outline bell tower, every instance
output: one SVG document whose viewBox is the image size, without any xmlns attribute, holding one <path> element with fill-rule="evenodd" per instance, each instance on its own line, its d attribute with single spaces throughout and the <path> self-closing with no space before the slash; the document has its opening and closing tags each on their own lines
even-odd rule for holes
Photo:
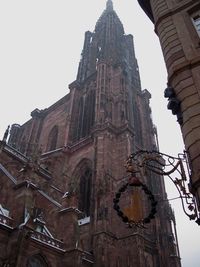
<svg viewBox="0 0 200 267">
<path fill-rule="evenodd" d="M 113 7 L 112 1 L 108 0 L 105 9 L 96 24 L 94 32 L 86 31 L 85 39 L 77 74 L 77 80 L 70 85 L 70 90 L 73 95 L 71 121 L 69 133 L 69 144 L 79 147 L 84 144 L 82 150 L 76 151 L 82 155 L 89 153 L 93 169 L 91 186 L 90 225 L 90 243 L 96 259 L 96 266 L 148 266 L 180 266 L 180 260 L 176 250 L 176 242 L 172 244 L 169 238 L 167 241 L 164 235 L 170 236 L 172 231 L 170 219 L 166 214 L 170 213 L 169 205 L 163 202 L 166 196 L 163 178 L 158 175 L 154 177 L 150 173 L 139 178 L 148 185 L 160 201 L 158 216 L 146 230 L 136 229 L 128 229 L 117 217 L 113 207 L 113 197 L 120 186 L 124 183 L 126 175 L 124 163 L 130 153 L 141 149 L 152 150 L 158 150 L 155 136 L 156 130 L 151 118 L 151 109 L 149 105 L 151 94 L 145 89 L 141 89 L 139 70 L 134 49 L 133 36 L 125 34 L 123 26 Z M 123 201 L 124 211 L 131 216 L 142 219 L 148 211 L 149 202 L 137 189 L 135 193 L 129 192 Z M 163 246 L 171 248 L 162 253 Z M 92 138 L 90 147 L 86 141 Z M 130 206 L 134 202 L 134 209 Z M 173 259 L 170 254 L 176 255 Z"/>
<path fill-rule="evenodd" d="M 141 145 L 141 140 L 137 138 L 138 134 L 132 131 L 141 132 L 141 122 L 140 124 L 141 116 L 138 110 L 137 100 L 142 96 L 148 102 L 150 95 L 146 90 L 141 92 L 139 72 L 133 44 L 133 37 L 130 35 L 125 35 L 123 26 L 116 13 L 113 9 L 112 1 L 107 1 L 106 8 L 98 20 L 96 24 L 94 32 L 89 31 L 85 33 L 85 39 L 78 70 L 77 79 L 75 84 L 73 83 L 70 87 L 78 84 L 79 88 L 77 95 L 79 95 L 78 105 L 74 105 L 74 116 L 72 125 L 71 136 L 72 141 L 91 133 L 97 126 L 108 125 L 116 128 L 127 128 L 129 135 L 136 137 L 138 145 Z M 136 127 L 133 125 L 137 123 Z M 77 97 L 75 101 L 77 102 Z"/>
</svg>

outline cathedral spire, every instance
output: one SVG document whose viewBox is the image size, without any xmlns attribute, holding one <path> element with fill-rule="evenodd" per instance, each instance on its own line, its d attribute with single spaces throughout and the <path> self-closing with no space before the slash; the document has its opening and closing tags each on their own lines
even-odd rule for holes
<svg viewBox="0 0 200 267">
<path fill-rule="evenodd" d="M 107 0 L 106 6 L 106 10 L 113 10 L 113 4 L 112 0 Z"/>
</svg>

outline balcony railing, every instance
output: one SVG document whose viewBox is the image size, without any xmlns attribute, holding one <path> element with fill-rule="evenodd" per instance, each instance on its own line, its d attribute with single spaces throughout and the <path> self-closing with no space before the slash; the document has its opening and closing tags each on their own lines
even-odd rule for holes
<svg viewBox="0 0 200 267">
<path fill-rule="evenodd" d="M 31 233 L 31 238 L 47 245 L 55 248 L 60 250 L 64 250 L 64 245 L 62 241 L 55 239 L 44 234 L 39 232 L 35 232 L 35 231 Z"/>
<path fill-rule="evenodd" d="M 11 219 L 11 218 L 6 216 L 2 214 L 0 214 L 0 224 L 10 227 L 14 226 L 13 225 L 13 219 Z"/>
</svg>

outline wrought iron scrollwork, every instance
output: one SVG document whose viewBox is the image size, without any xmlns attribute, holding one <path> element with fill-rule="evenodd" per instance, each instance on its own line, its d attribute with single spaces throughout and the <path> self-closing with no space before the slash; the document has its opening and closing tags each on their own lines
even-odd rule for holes
<svg viewBox="0 0 200 267">
<path fill-rule="evenodd" d="M 144 174 L 150 171 L 155 174 L 168 177 L 172 181 L 176 188 L 179 194 L 184 213 L 188 216 L 190 220 L 194 220 L 200 226 L 200 217 L 197 206 L 196 201 L 194 197 L 189 190 L 188 184 L 188 180 L 190 176 L 186 153 L 177 155 L 179 157 L 175 157 L 156 151 L 151 151 L 141 150 L 131 154 L 128 158 L 125 166 L 127 171 L 133 175 L 137 172 L 141 172 Z M 121 192 L 131 185 L 130 181 L 127 184 L 120 188 L 116 195 L 115 199 L 113 200 L 114 204 L 114 208 L 123 221 L 130 224 L 131 223 L 121 211 L 118 204 Z M 136 177 L 134 181 L 131 186 L 140 186 L 145 193 L 149 192 L 147 186 L 141 182 Z M 155 200 L 153 194 L 149 193 L 152 198 L 151 204 L 152 208 L 150 215 L 154 210 Z M 140 226 L 146 222 L 144 218 L 141 222 L 133 222 L 136 226 Z"/>
</svg>

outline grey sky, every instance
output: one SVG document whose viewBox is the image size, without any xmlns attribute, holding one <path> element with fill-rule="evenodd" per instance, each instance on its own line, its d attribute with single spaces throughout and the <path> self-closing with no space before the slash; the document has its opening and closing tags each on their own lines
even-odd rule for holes
<svg viewBox="0 0 200 267">
<path fill-rule="evenodd" d="M 17 123 L 21 124 L 30 118 L 30 112 L 36 108 L 43 109 L 52 104 L 68 92 L 68 84 L 75 80 L 84 38 L 84 32 L 88 30 L 93 31 L 96 22 L 105 7 L 106 0 L 33 0 L 0 0 L 0 34 L 1 38 L 0 47 L 0 71 L 1 75 L 0 82 L 1 93 L 0 118 L 0 135 L 1 139 L 8 124 Z M 160 147 L 161 151 L 175 156 L 183 150 L 180 130 L 175 117 L 166 109 L 167 102 L 162 95 L 166 86 L 167 76 L 164 62 L 158 39 L 154 32 L 153 26 L 139 6 L 136 0 L 113 0 L 114 7 L 125 28 L 125 33 L 134 35 L 135 50 L 138 61 L 143 89 L 147 88 L 152 94 L 151 106 L 153 113 L 153 119 L 158 131 Z M 186 218 L 178 200 L 170 202 L 175 209 L 177 221 L 179 241 L 183 267 L 199 267 L 200 257 L 199 249 L 200 245 L 200 227 Z M 171 186 L 167 186 L 169 198 L 178 196 Z"/>
</svg>

